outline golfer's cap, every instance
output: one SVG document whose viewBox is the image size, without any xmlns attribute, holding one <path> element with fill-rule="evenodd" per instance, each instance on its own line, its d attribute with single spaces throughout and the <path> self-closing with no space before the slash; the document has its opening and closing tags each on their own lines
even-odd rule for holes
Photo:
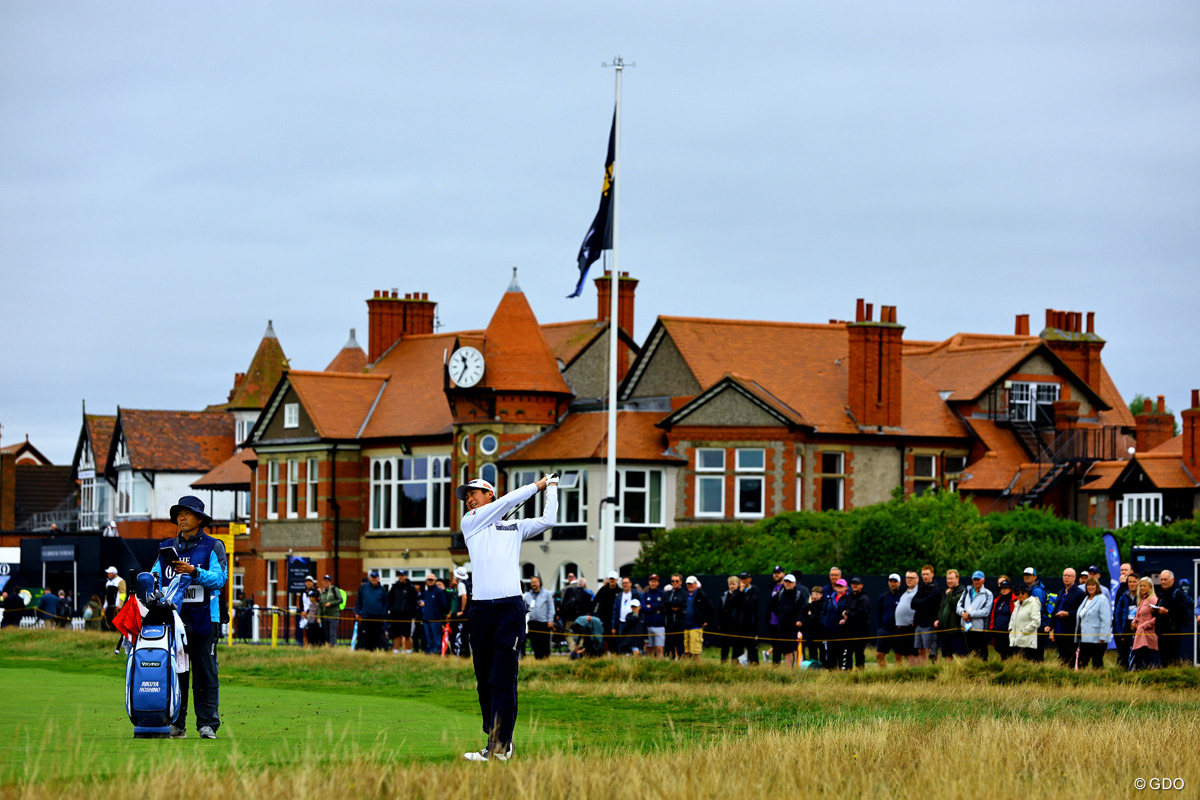
<svg viewBox="0 0 1200 800">
<path fill-rule="evenodd" d="M 851 584 L 862 585 L 863 583 L 863 578 L 856 576 L 851 578 L 850 582 Z"/>
<path fill-rule="evenodd" d="M 397 577 L 398 576 L 407 576 L 408 574 L 406 569 L 401 568 L 396 570 Z"/>
<path fill-rule="evenodd" d="M 655 573 L 654 574 L 649 575 L 648 580 L 660 580 L 659 575 Z"/>
<path fill-rule="evenodd" d="M 1012 583 L 1008 580 L 1001 580 L 998 585 L 1000 589 L 1007 588 L 1012 588 Z"/>
<path fill-rule="evenodd" d="M 795 583 L 796 579 L 794 575 L 789 573 L 784 576 L 783 580 L 786 582 L 791 582 Z"/>
<path fill-rule="evenodd" d="M 475 478 L 457 487 L 455 491 L 457 497 L 460 501 L 464 501 L 469 490 L 472 489 L 478 489 L 495 493 L 495 487 L 489 482 L 479 478 Z"/>
<path fill-rule="evenodd" d="M 330 574 L 326 574 L 322 577 L 326 580 L 332 580 L 332 576 Z"/>
<path fill-rule="evenodd" d="M 698 579 L 693 575 L 689 575 L 684 582 L 687 584 L 699 584 Z"/>
<path fill-rule="evenodd" d="M 894 581 L 901 582 L 901 576 L 897 573 L 891 573 L 888 577 L 888 581 Z"/>
<path fill-rule="evenodd" d="M 468 573 L 465 567 L 459 565 L 454 571 L 454 577 L 460 580 L 464 580 L 468 578 Z"/>
<path fill-rule="evenodd" d="M 113 574 L 117 574 L 118 573 L 118 569 L 114 566 L 110 566 L 104 571 L 107 573 Z"/>
<path fill-rule="evenodd" d="M 1089 566 L 1087 571 L 1090 573 L 1095 573 L 1099 574 L 1101 571 L 1098 566 Z"/>
<path fill-rule="evenodd" d="M 749 573 L 744 571 L 738 574 L 739 579 L 748 579 L 751 577 Z"/>
<path fill-rule="evenodd" d="M 977 569 L 972 575 L 972 580 L 981 579 L 985 579 L 985 575 L 983 571 Z"/>
<path fill-rule="evenodd" d="M 614 570 L 609 572 L 607 578 L 610 579 L 619 579 L 620 577 L 617 571 Z"/>
<path fill-rule="evenodd" d="M 776 565 L 773 569 L 773 572 L 776 573 L 785 572 L 784 568 L 780 565 Z"/>
<path fill-rule="evenodd" d="M 304 580 L 307 582 L 312 581 L 310 582 L 315 582 L 315 578 L 311 575 L 307 575 Z"/>
<path fill-rule="evenodd" d="M 641 602 L 637 599 L 633 599 L 631 602 L 631 607 L 639 607 L 641 606 Z"/>
<path fill-rule="evenodd" d="M 1023 572 L 1024 575 L 1030 575 L 1037 576 L 1037 571 L 1031 567 L 1026 567 Z"/>
<path fill-rule="evenodd" d="M 369 577 L 373 577 L 377 578 L 381 576 L 378 570 L 371 570 L 369 573 Z"/>
<path fill-rule="evenodd" d="M 845 587 L 848 585 L 846 581 L 844 579 L 840 579 L 835 582 L 835 586 Z"/>
</svg>

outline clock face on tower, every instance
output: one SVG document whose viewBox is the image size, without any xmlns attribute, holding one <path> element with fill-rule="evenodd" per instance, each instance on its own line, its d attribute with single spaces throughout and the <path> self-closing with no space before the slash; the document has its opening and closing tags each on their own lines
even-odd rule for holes
<svg viewBox="0 0 1200 800">
<path fill-rule="evenodd" d="M 465 346 L 456 350 L 450 357 L 448 368 L 449 374 L 457 386 L 464 388 L 475 386 L 482 378 L 485 366 L 483 355 L 476 348 Z"/>
</svg>

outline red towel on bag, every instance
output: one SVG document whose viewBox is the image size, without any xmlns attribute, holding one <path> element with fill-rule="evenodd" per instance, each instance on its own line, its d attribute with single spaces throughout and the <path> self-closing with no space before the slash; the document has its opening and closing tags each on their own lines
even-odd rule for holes
<svg viewBox="0 0 1200 800">
<path fill-rule="evenodd" d="M 131 646 L 134 644 L 142 626 L 142 619 L 147 610 L 138 598 L 133 597 L 134 602 L 126 602 L 114 617 L 112 624 L 125 638 Z"/>
</svg>

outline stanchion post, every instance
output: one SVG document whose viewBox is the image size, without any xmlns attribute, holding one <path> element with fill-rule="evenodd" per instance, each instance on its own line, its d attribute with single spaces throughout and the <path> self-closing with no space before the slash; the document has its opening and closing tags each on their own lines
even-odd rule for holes
<svg viewBox="0 0 1200 800">
<path fill-rule="evenodd" d="M 278 643 L 278 629 L 279 619 L 278 614 L 273 611 L 271 615 L 271 642 L 270 646 L 273 648 L 277 647 Z"/>
</svg>

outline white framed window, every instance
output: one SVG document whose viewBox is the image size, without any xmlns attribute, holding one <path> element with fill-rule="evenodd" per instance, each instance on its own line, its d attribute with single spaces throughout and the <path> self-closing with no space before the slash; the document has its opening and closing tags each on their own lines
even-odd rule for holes
<svg viewBox="0 0 1200 800">
<path fill-rule="evenodd" d="M 661 470 L 651 469 L 617 469 L 617 494 L 619 501 L 615 523 L 623 525 L 635 525 L 658 526 L 662 524 L 662 494 L 663 474 Z"/>
<path fill-rule="evenodd" d="M 277 460 L 268 461 L 267 492 L 267 515 L 269 519 L 274 519 L 278 518 L 278 500 L 279 464 Z"/>
<path fill-rule="evenodd" d="M 371 459 L 371 530 L 445 529 L 450 525 L 451 470 L 449 455 L 390 457 Z"/>
<path fill-rule="evenodd" d="M 725 464 L 725 450 L 717 448 L 696 448 L 696 504 L 695 515 L 701 517 L 722 517 L 726 514 L 724 510 Z M 706 475 L 700 473 L 720 473 Z"/>
<path fill-rule="evenodd" d="M 118 473 L 117 500 L 117 516 L 142 516 L 149 515 L 150 489 L 149 483 L 143 475 L 130 470 L 123 470 Z"/>
<path fill-rule="evenodd" d="M 560 475 L 559 492 L 559 509 L 558 522 L 562 524 L 585 524 L 587 520 L 587 470 L 566 470 Z"/>
<path fill-rule="evenodd" d="M 299 427 L 299 403 L 286 403 L 284 406 L 284 428 L 287 429 Z"/>
<path fill-rule="evenodd" d="M 738 448 L 735 453 L 735 516 L 741 518 L 764 517 L 765 487 L 765 450 L 761 448 Z"/>
<path fill-rule="evenodd" d="M 915 454 L 913 458 L 914 468 L 913 466 L 914 496 L 919 497 L 936 485 L 937 471 L 937 459 L 935 455 L 927 454 Z"/>
<path fill-rule="evenodd" d="M 272 607 L 276 606 L 276 597 L 278 585 L 278 562 L 270 559 L 267 563 L 267 576 L 266 597 L 263 606 Z"/>
<path fill-rule="evenodd" d="M 544 495 L 539 491 L 515 511 L 514 518 L 523 519 L 535 519 L 542 513 L 543 506 L 542 499 Z M 542 472 L 534 470 L 513 470 L 508 473 L 510 491 L 515 489 L 540 480 Z"/>
<path fill-rule="evenodd" d="M 309 517 L 317 517 L 319 512 L 318 504 L 319 463 L 317 458 L 308 458 L 306 466 L 306 479 L 307 483 L 306 496 L 306 515 Z"/>
<path fill-rule="evenodd" d="M 95 501 L 95 477 L 89 477 L 80 479 L 80 530 L 91 530 L 98 527 L 98 518 Z"/>
<path fill-rule="evenodd" d="M 845 494 L 845 452 L 820 452 L 821 482 L 821 510 L 844 510 Z"/>
<path fill-rule="evenodd" d="M 1013 381 L 1009 389 L 1009 415 L 1012 420 L 1033 422 L 1054 420 L 1050 405 L 1059 399 L 1060 387 L 1057 383 L 1038 383 Z"/>
<path fill-rule="evenodd" d="M 1118 515 L 1118 528 L 1138 522 L 1161 524 L 1162 518 L 1162 495 L 1158 493 L 1138 493 L 1126 495 L 1118 501 L 1117 507 Z"/>
<path fill-rule="evenodd" d="M 492 455 L 496 453 L 498 449 L 498 440 L 496 436 L 492 434 L 485 434 L 479 438 L 479 446 L 480 452 L 484 455 Z"/>
<path fill-rule="evenodd" d="M 299 462 L 295 459 L 288 459 L 287 464 L 287 517 L 292 518 L 298 516 L 299 485 Z"/>
<path fill-rule="evenodd" d="M 237 571 L 232 574 L 234 597 L 244 596 L 244 587 L 245 583 L 244 576 L 244 571 Z"/>
<path fill-rule="evenodd" d="M 796 457 L 796 463 L 795 510 L 799 511 L 803 509 L 803 455 L 799 453 Z"/>
</svg>

